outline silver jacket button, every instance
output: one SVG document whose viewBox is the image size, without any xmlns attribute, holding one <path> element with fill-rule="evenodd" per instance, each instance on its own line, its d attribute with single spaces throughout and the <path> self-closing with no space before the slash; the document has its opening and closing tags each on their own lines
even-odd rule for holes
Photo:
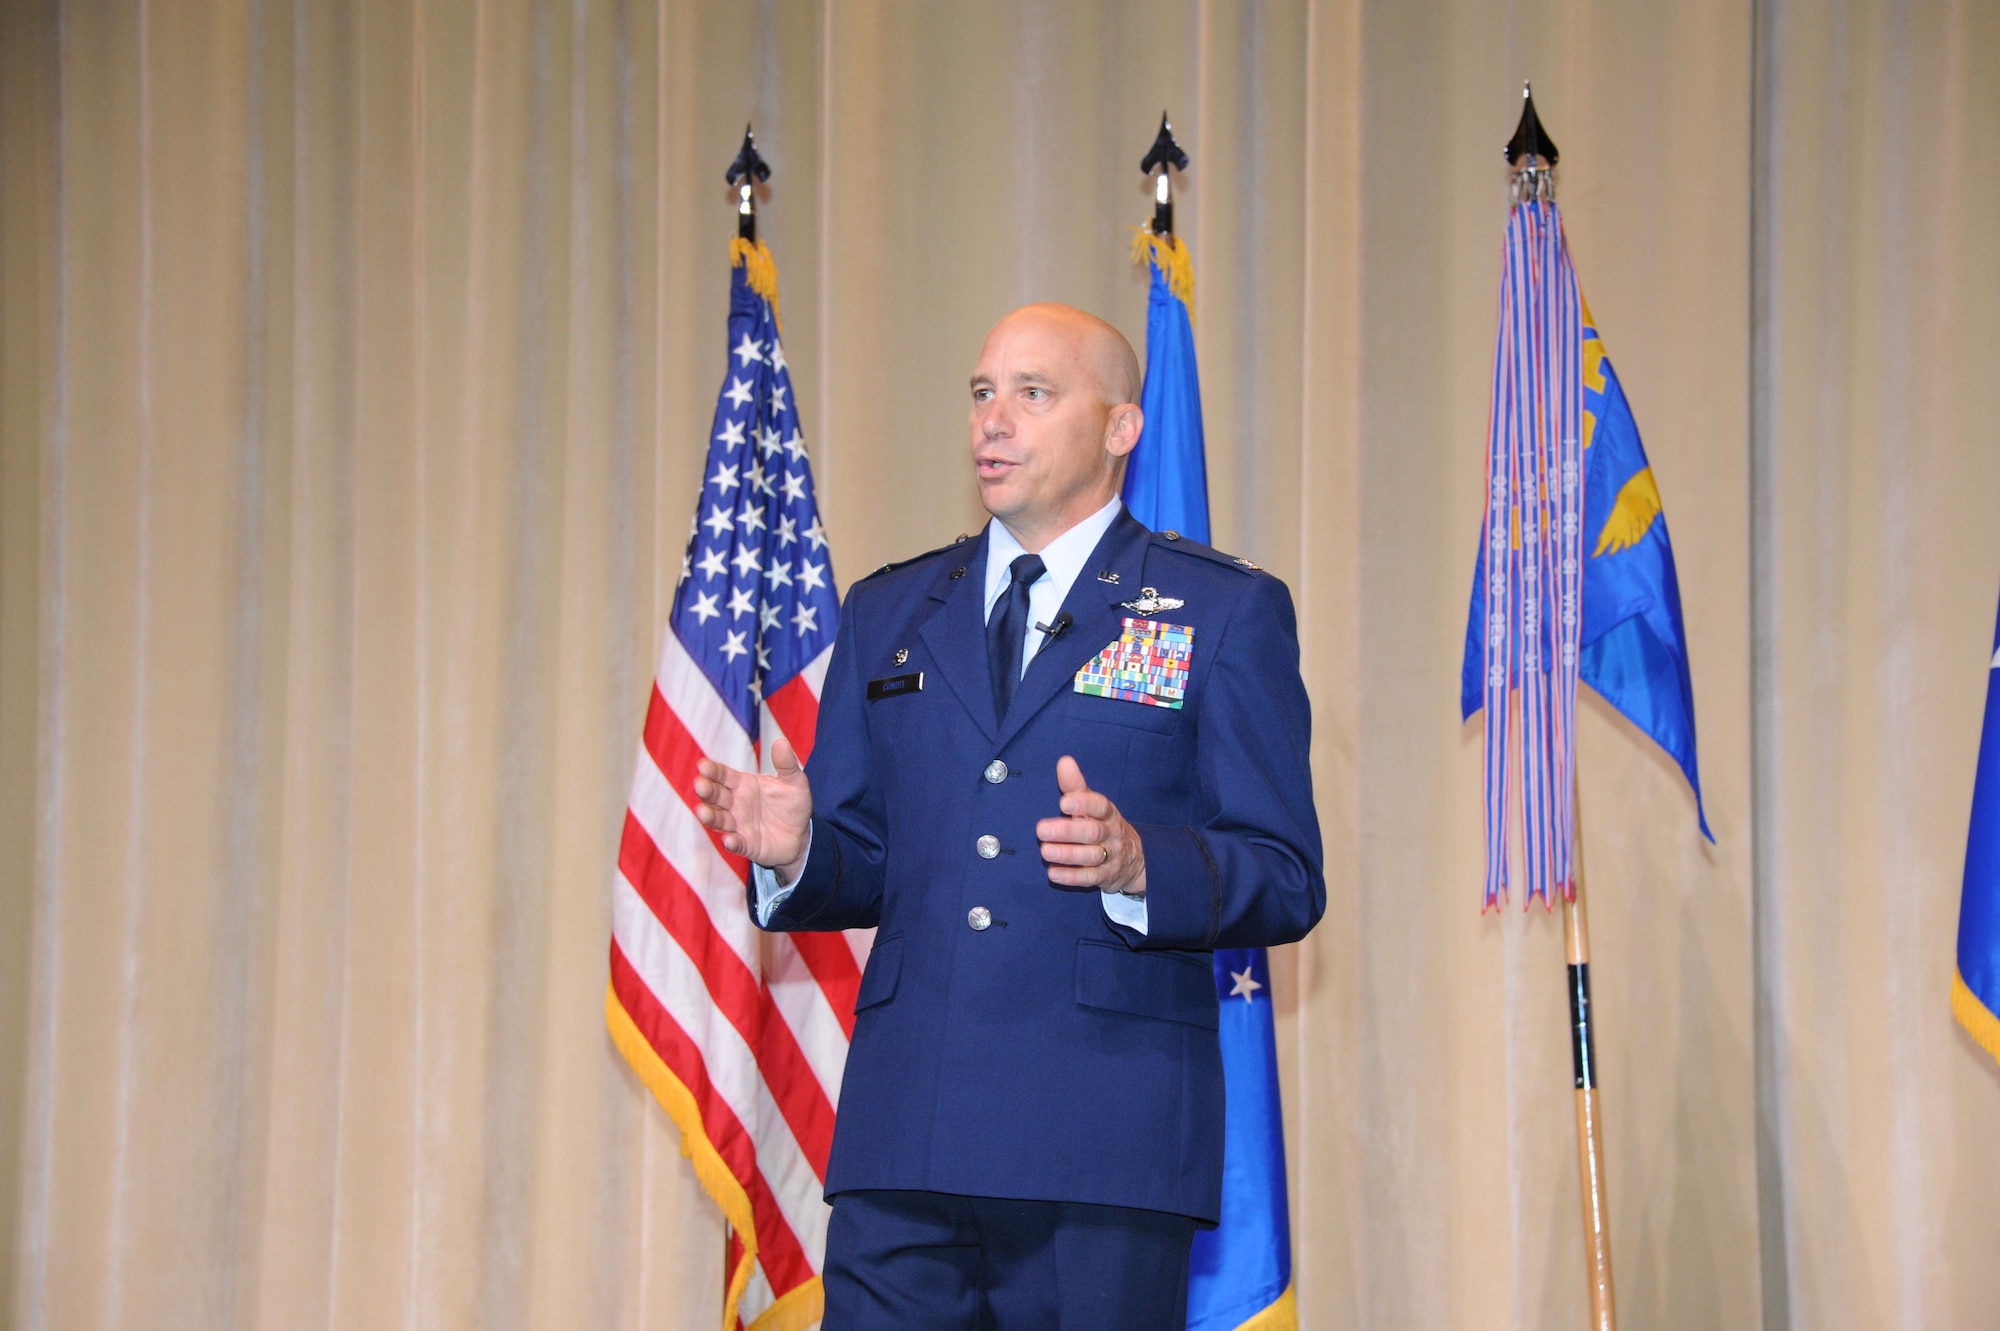
<svg viewBox="0 0 2000 1331">
<path fill-rule="evenodd" d="M 979 837 L 976 843 L 976 849 L 979 856 L 989 860 L 995 858 L 1000 852 L 1000 843 L 996 835 L 987 834 Z"/>
<path fill-rule="evenodd" d="M 984 931 L 990 926 L 992 919 L 990 911 L 985 906 L 974 906 L 968 913 L 968 922 L 973 931 Z"/>
<path fill-rule="evenodd" d="M 984 779 L 990 784 L 1002 784 L 1007 778 L 1009 769 L 1005 761 L 995 758 L 984 770 Z"/>
</svg>

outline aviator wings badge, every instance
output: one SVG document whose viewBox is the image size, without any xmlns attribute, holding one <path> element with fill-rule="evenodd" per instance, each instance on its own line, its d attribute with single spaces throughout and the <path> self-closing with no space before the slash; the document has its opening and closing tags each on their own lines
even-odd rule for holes
<svg viewBox="0 0 2000 1331">
<path fill-rule="evenodd" d="M 1186 602 L 1177 598 L 1161 596 L 1154 587 L 1143 587 L 1138 598 L 1122 603 L 1123 608 L 1131 610 L 1139 614 L 1150 616 L 1161 611 L 1181 609 Z"/>
</svg>

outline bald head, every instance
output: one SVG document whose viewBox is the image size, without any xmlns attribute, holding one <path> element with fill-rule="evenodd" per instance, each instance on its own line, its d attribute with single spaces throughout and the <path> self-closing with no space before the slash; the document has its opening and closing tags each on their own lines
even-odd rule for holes
<svg viewBox="0 0 2000 1331">
<path fill-rule="evenodd" d="M 1054 302 L 1041 302 L 1020 307 L 1002 319 L 989 336 L 989 340 L 1005 329 L 1027 326 L 1041 329 L 1046 335 L 1071 341 L 1077 360 L 1095 380 L 1101 401 L 1107 406 L 1137 401 L 1141 390 L 1140 368 L 1134 349 L 1122 333 L 1108 322 L 1076 307 Z"/>
<path fill-rule="evenodd" d="M 1030 552 L 1039 552 L 1046 543 L 1104 507 L 1116 495 L 1124 459 L 1136 443 L 1143 423 L 1138 361 L 1128 341 L 1110 324 L 1073 306 L 1045 303 L 1020 307 L 998 323 L 986 337 L 972 380 L 971 445 L 983 503 Z"/>
</svg>

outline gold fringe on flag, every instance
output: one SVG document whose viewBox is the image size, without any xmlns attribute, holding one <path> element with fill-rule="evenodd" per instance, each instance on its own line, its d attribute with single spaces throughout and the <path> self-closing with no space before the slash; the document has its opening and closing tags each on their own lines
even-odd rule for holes
<svg viewBox="0 0 2000 1331">
<path fill-rule="evenodd" d="M 1297 1307 L 1294 1288 L 1288 1285 L 1280 1298 L 1238 1326 L 1235 1331 L 1298 1331 Z"/>
<path fill-rule="evenodd" d="M 816 1276 L 781 1296 L 749 1326 L 748 1331 L 804 1331 L 823 1319 L 824 1312 L 824 1290 L 822 1278 Z"/>
<path fill-rule="evenodd" d="M 731 240 L 731 267 L 742 266 L 746 268 L 746 277 L 753 290 L 769 302 L 782 334 L 782 323 L 779 312 L 778 279 L 774 260 L 767 247 L 761 240 L 752 242 L 739 236 Z"/>
<path fill-rule="evenodd" d="M 1990 1011 L 1965 983 L 1958 971 L 1954 968 L 1951 998 L 1952 1009 L 1956 1018 L 1976 1042 L 2000 1062 L 2000 1017 Z"/>
<path fill-rule="evenodd" d="M 608 1031 L 616 1046 L 680 1131 L 682 1154 L 691 1160 L 698 1181 L 723 1213 L 726 1221 L 742 1240 L 743 1255 L 728 1281 L 721 1326 L 728 1331 L 738 1325 L 737 1309 L 759 1253 L 754 1216 L 747 1193 L 707 1136 L 693 1095 L 647 1041 L 611 987 L 607 985 L 606 1018 Z M 811 1281 L 817 1293 L 818 1279 Z"/>
<path fill-rule="evenodd" d="M 1160 236 L 1153 233 L 1149 223 L 1135 228 L 1135 237 L 1132 247 L 1132 261 L 1136 264 L 1149 260 L 1161 270 L 1171 293 L 1187 307 L 1191 323 L 1194 313 L 1194 278 L 1191 255 L 1186 245 L 1176 235 Z"/>
</svg>

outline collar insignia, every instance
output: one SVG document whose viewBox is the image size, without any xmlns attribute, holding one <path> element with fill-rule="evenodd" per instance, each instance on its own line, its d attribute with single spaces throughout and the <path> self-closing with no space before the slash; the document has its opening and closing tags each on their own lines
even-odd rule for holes
<svg viewBox="0 0 2000 1331">
<path fill-rule="evenodd" d="M 1143 587 L 1139 598 L 1122 603 L 1122 607 L 1143 615 L 1150 615 L 1163 611 L 1181 609 L 1185 603 L 1182 599 L 1161 596 L 1154 587 Z"/>
</svg>

